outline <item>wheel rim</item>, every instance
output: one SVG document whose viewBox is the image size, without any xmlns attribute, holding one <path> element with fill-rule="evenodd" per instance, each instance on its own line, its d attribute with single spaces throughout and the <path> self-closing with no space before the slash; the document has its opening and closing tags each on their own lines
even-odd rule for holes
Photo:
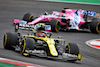
<svg viewBox="0 0 100 67">
<path fill-rule="evenodd" d="M 100 33 L 100 22 L 98 22 L 96 28 L 97 33 Z"/>
<path fill-rule="evenodd" d="M 60 22 L 58 20 L 55 27 L 56 32 L 58 32 L 60 29 Z"/>
</svg>

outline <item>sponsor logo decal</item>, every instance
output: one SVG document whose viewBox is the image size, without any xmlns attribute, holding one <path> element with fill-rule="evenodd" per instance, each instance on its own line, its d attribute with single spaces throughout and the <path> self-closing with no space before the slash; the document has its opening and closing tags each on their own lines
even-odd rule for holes
<svg viewBox="0 0 100 67">
<path fill-rule="evenodd" d="M 88 14 L 90 16 L 95 16 L 96 12 L 89 11 L 83 10 L 83 12 L 82 10 L 83 14 Z"/>
<path fill-rule="evenodd" d="M 72 29 L 78 29 L 78 25 L 80 22 L 80 16 L 78 12 L 78 10 L 76 10 L 74 14 L 74 18 L 73 19 L 74 21 L 72 23 Z"/>
<path fill-rule="evenodd" d="M 51 26 L 49 25 L 45 25 L 45 31 L 51 31 Z"/>
</svg>

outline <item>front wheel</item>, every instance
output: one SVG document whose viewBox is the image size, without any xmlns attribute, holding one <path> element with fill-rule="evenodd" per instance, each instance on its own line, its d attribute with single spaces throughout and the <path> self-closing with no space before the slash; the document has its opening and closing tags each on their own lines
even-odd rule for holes
<svg viewBox="0 0 100 67">
<path fill-rule="evenodd" d="M 51 29 L 53 32 L 59 32 L 60 28 L 61 28 L 60 21 L 56 19 L 53 19 L 50 21 Z"/>
<path fill-rule="evenodd" d="M 78 56 L 78 60 L 81 60 L 81 55 L 79 53 L 79 48 L 77 44 L 73 43 L 68 43 L 66 46 L 65 54 L 66 53 L 68 53 L 73 55 L 77 55 Z M 67 60 L 70 61 L 77 61 L 77 59 L 73 60 Z"/>
<path fill-rule="evenodd" d="M 28 22 L 32 22 L 34 18 L 34 16 L 29 13 L 27 13 L 23 16 L 23 20 Z"/>
<path fill-rule="evenodd" d="M 21 49 L 21 54 L 24 56 L 32 56 L 27 52 L 25 51 L 27 50 L 34 50 L 35 46 L 34 47 L 35 43 L 34 39 L 30 38 L 23 38 Z"/>
<path fill-rule="evenodd" d="M 90 26 L 90 31 L 93 33 L 100 33 L 100 20 L 98 18 L 94 18 L 91 23 Z"/>
<path fill-rule="evenodd" d="M 79 53 L 79 46 L 78 48 L 77 44 L 73 43 L 68 43 L 66 47 L 68 50 L 65 51 L 66 53 L 78 55 Z"/>
</svg>

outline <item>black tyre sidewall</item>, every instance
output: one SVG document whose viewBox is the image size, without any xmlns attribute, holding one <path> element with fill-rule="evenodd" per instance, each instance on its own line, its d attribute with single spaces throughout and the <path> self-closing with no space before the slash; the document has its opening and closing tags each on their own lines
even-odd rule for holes
<svg viewBox="0 0 100 67">
<path fill-rule="evenodd" d="M 3 44 L 5 49 L 9 49 L 13 50 L 14 48 L 11 46 L 16 45 L 18 44 L 18 40 L 17 33 L 5 33 L 4 35 L 4 39 Z M 6 38 L 6 44 L 5 41 L 5 36 Z"/>
<path fill-rule="evenodd" d="M 34 16 L 29 13 L 26 13 L 23 17 L 22 21 L 23 20 L 29 22 L 30 22 L 34 19 L 32 19 L 33 17 Z"/>
<path fill-rule="evenodd" d="M 26 47 L 30 49 L 34 49 L 35 41 L 34 39 L 30 38 L 26 38 Z"/>
<path fill-rule="evenodd" d="M 28 49 L 32 49 L 31 50 L 35 48 L 34 46 L 35 42 L 34 39 L 30 38 L 23 38 L 23 40 L 21 50 L 22 56 L 24 52 L 25 53 L 28 53 L 24 51 L 26 50 L 24 49 L 30 48 Z M 30 57 L 30 54 L 29 55 Z"/>
<path fill-rule="evenodd" d="M 59 32 L 60 28 L 60 21 L 56 19 L 52 19 L 50 22 L 52 32 Z M 59 28 L 57 28 L 57 25 L 59 25 Z"/>
<path fill-rule="evenodd" d="M 90 31 L 93 33 L 100 33 L 100 31 L 98 31 L 98 27 L 100 24 L 100 20 L 98 18 L 94 18 L 91 23 L 90 26 Z"/>
<path fill-rule="evenodd" d="M 68 53 L 71 54 L 73 54 L 78 55 L 79 53 L 79 49 L 77 45 L 78 44 L 72 43 L 68 43 L 67 45 L 68 49 Z"/>
</svg>

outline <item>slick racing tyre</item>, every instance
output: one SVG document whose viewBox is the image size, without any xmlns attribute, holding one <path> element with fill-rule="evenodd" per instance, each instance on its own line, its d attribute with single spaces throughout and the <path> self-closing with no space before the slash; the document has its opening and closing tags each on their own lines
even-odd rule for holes
<svg viewBox="0 0 100 67">
<path fill-rule="evenodd" d="M 78 55 L 79 53 L 79 49 L 77 45 L 78 44 L 72 43 L 68 43 L 66 47 L 68 50 L 64 51 L 70 54 L 73 54 Z"/>
<path fill-rule="evenodd" d="M 60 28 L 61 28 L 60 25 L 60 21 L 56 19 L 53 19 L 50 21 L 51 29 L 53 32 L 59 32 Z"/>
<path fill-rule="evenodd" d="M 79 49 L 77 45 L 78 44 L 72 43 L 68 43 L 66 47 L 65 53 L 74 54 L 72 55 L 77 55 L 78 56 L 78 60 L 81 60 L 81 56 L 79 56 L 80 54 L 79 53 Z M 72 59 L 74 60 L 66 60 L 72 62 L 77 61 L 77 59 L 76 59 Z"/>
<path fill-rule="evenodd" d="M 93 33 L 100 33 L 100 19 L 96 18 L 94 18 L 91 23 L 90 26 L 90 31 Z"/>
<path fill-rule="evenodd" d="M 34 16 L 29 13 L 27 13 L 23 16 L 23 20 L 28 22 L 32 22 L 34 17 L 32 17 Z"/>
<path fill-rule="evenodd" d="M 14 49 L 12 46 L 18 45 L 18 40 L 17 33 L 5 33 L 4 36 L 3 45 L 5 49 L 15 50 Z"/>
<path fill-rule="evenodd" d="M 23 40 L 21 48 L 21 54 L 24 56 L 31 56 L 27 51 L 26 53 L 27 48 L 29 50 L 34 50 L 35 46 L 34 47 L 35 43 L 35 40 L 31 38 L 23 38 Z"/>
</svg>

